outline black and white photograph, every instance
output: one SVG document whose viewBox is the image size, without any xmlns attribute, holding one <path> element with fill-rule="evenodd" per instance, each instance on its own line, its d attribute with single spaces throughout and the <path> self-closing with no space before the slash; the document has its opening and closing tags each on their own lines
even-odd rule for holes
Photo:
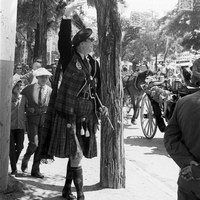
<svg viewBox="0 0 200 200">
<path fill-rule="evenodd" d="M 0 165 L 0 200 L 200 200 L 200 11 L 200 0 L 1 0 L 0 5 Z"/>
</svg>

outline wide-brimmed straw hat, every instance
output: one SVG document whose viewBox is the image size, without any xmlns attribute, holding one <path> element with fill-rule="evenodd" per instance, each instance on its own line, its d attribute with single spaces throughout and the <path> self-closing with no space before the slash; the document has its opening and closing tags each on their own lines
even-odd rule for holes
<svg viewBox="0 0 200 200">
<path fill-rule="evenodd" d="M 36 77 L 43 76 L 52 76 L 52 72 L 51 74 L 47 69 L 43 68 L 38 68 L 40 69 L 35 70 L 34 74 Z"/>
</svg>

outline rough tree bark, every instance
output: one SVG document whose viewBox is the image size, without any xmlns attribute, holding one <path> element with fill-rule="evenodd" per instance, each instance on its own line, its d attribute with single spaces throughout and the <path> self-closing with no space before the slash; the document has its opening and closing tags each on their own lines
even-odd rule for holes
<svg viewBox="0 0 200 200">
<path fill-rule="evenodd" d="M 122 94 L 123 96 L 122 82 L 120 70 L 121 28 L 120 21 L 117 4 L 117 0 L 94 0 L 97 13 L 98 35 L 99 39 L 100 61 L 101 70 L 102 90 L 102 98 L 103 104 L 107 106 L 109 110 L 109 116 L 114 127 L 113 131 L 106 118 L 102 118 L 101 135 L 101 157 L 100 178 L 100 182 L 103 187 L 116 188 L 125 188 L 125 164 L 123 136 L 122 111 Z"/>
<path fill-rule="evenodd" d="M 28 29 L 27 32 L 27 50 L 28 54 L 27 59 L 27 63 L 30 67 L 32 62 L 33 56 L 33 51 L 32 46 L 33 38 L 32 29 Z"/>
</svg>

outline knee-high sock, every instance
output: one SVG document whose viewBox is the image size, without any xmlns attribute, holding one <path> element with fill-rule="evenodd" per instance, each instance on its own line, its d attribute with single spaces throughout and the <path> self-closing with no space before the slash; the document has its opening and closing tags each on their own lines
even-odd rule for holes
<svg viewBox="0 0 200 200">
<path fill-rule="evenodd" d="M 63 193 L 64 192 L 68 194 L 71 194 L 71 186 L 73 178 L 73 170 L 72 170 L 70 165 L 70 161 L 69 159 L 67 167 L 67 171 L 66 175 L 65 184 L 63 189 Z"/>
<path fill-rule="evenodd" d="M 83 187 L 83 176 L 82 167 L 73 167 L 73 176 L 74 184 L 76 188 L 77 194 L 77 200 L 84 200 Z"/>
</svg>

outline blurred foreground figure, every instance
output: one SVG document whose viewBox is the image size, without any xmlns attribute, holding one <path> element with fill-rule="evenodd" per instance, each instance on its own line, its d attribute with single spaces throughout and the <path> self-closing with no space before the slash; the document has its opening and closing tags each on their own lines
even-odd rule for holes
<svg viewBox="0 0 200 200">
<path fill-rule="evenodd" d="M 178 180 L 178 200 L 200 200 L 200 125 L 199 121 L 200 117 L 200 91 L 196 92 L 186 96 L 180 99 L 176 104 L 175 111 L 174 109 L 173 115 L 169 122 L 165 132 L 164 141 L 166 149 L 169 154 L 176 163 L 180 168 L 180 172 Z"/>
</svg>

